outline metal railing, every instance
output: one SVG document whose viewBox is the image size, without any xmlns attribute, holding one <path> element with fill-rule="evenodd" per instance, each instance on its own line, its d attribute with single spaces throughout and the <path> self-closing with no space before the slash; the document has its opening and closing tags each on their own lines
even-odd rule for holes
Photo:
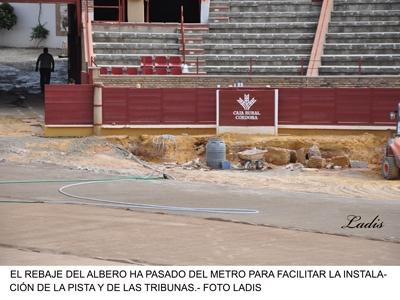
<svg viewBox="0 0 400 300">
<path fill-rule="evenodd" d="M 184 65 L 186 62 L 186 47 L 185 43 L 184 22 L 184 8 L 182 4 L 181 9 L 181 21 L 180 25 L 181 35 L 181 40 L 182 54 L 182 58 Z"/>
</svg>

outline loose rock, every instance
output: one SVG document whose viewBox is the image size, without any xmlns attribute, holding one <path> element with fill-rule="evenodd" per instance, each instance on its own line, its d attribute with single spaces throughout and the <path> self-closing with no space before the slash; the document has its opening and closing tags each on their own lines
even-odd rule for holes
<svg viewBox="0 0 400 300">
<path fill-rule="evenodd" d="M 291 171 L 298 170 L 302 170 L 304 167 L 304 165 L 300 163 L 292 163 L 288 165 L 287 164 L 286 169 L 287 169 Z"/>
<path fill-rule="evenodd" d="M 326 163 L 325 161 L 326 160 L 319 156 L 313 156 L 308 160 L 307 167 L 310 168 L 315 168 L 320 169 L 324 167 Z"/>
<path fill-rule="evenodd" d="M 366 161 L 354 160 L 350 160 L 350 164 L 351 168 L 368 168 L 368 162 Z"/>
<path fill-rule="evenodd" d="M 290 151 L 286 149 L 273 147 L 268 147 L 267 150 L 269 151 L 264 154 L 264 158 L 266 162 L 271 163 L 277 165 L 287 165 L 290 161 Z"/>
<path fill-rule="evenodd" d="M 298 162 L 304 165 L 306 164 L 306 156 L 305 149 L 303 148 L 301 148 L 297 150 L 296 151 L 297 162 Z"/>
<path fill-rule="evenodd" d="M 295 150 L 289 150 L 290 156 L 290 163 L 296 163 L 297 161 L 297 154 Z"/>
<path fill-rule="evenodd" d="M 307 154 L 307 158 L 309 159 L 315 156 L 316 157 L 321 157 L 321 153 L 318 146 L 317 145 L 313 145 L 312 147 L 308 149 Z"/>
<path fill-rule="evenodd" d="M 348 157 L 346 156 L 336 156 L 331 158 L 331 162 L 332 162 L 334 166 L 339 166 L 343 168 L 351 166 L 350 165 L 350 161 Z"/>
</svg>

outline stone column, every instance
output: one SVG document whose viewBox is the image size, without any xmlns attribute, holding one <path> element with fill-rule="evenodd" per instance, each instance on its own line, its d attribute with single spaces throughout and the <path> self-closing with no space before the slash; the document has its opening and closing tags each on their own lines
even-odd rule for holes
<svg viewBox="0 0 400 300">
<path fill-rule="evenodd" d="M 96 83 L 92 86 L 94 86 L 93 103 L 93 129 L 94 135 L 101 135 L 102 117 L 102 91 L 103 85 L 100 83 Z"/>
</svg>

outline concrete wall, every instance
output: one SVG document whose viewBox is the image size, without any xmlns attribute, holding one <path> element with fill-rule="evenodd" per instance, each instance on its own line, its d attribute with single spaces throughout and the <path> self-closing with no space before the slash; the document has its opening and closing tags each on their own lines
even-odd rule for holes
<svg viewBox="0 0 400 300">
<path fill-rule="evenodd" d="M 144 22 L 144 1 L 142 0 L 128 0 L 127 3 L 128 18 L 128 22 Z"/>
<path fill-rule="evenodd" d="M 14 7 L 14 11 L 18 18 L 17 23 L 10 31 L 6 30 L 0 30 L 0 46 L 13 47 L 35 47 L 35 41 L 30 41 L 30 35 L 33 27 L 37 25 L 37 22 L 39 10 L 39 4 L 27 4 L 9 3 Z M 62 43 L 67 41 L 67 36 L 56 36 L 56 4 L 42 4 L 41 22 L 50 32 L 47 39 L 40 45 L 41 47 L 58 48 L 62 48 Z"/>
</svg>

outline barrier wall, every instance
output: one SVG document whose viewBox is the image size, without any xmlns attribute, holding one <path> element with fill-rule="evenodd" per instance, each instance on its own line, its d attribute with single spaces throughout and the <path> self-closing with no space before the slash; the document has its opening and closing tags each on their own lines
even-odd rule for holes
<svg viewBox="0 0 400 300">
<path fill-rule="evenodd" d="M 93 125 L 93 85 L 47 85 L 45 88 L 45 125 Z"/>
<path fill-rule="evenodd" d="M 280 128 L 294 128 L 298 126 L 304 129 L 315 126 L 337 126 L 341 125 L 354 126 L 387 127 L 396 125 L 389 118 L 389 112 L 395 110 L 400 99 L 400 88 L 279 88 L 278 93 L 278 123 Z M 141 89 L 122 87 L 102 87 L 102 124 L 109 127 L 114 125 L 144 127 L 158 126 L 160 128 L 176 125 L 181 125 L 187 128 L 203 126 L 215 129 L 216 123 L 216 89 L 206 88 Z M 63 125 L 93 125 L 93 85 L 51 85 L 46 87 L 45 108 L 45 124 L 50 126 Z M 269 91 L 263 88 L 251 90 Z M 240 89 L 223 89 L 227 90 L 240 91 Z"/>
<path fill-rule="evenodd" d="M 391 125 L 395 123 L 389 119 L 389 112 L 395 110 L 400 99 L 400 88 L 296 88 L 283 88 L 279 90 L 279 124 L 284 125 L 288 124 L 293 125 L 369 125 L 373 126 L 382 125 Z"/>
<path fill-rule="evenodd" d="M 122 125 L 135 124 L 139 125 L 162 124 L 215 124 L 216 120 L 216 106 L 215 101 L 216 89 L 147 89 L 125 88 L 105 87 L 103 90 L 103 124 L 116 125 Z"/>
</svg>

